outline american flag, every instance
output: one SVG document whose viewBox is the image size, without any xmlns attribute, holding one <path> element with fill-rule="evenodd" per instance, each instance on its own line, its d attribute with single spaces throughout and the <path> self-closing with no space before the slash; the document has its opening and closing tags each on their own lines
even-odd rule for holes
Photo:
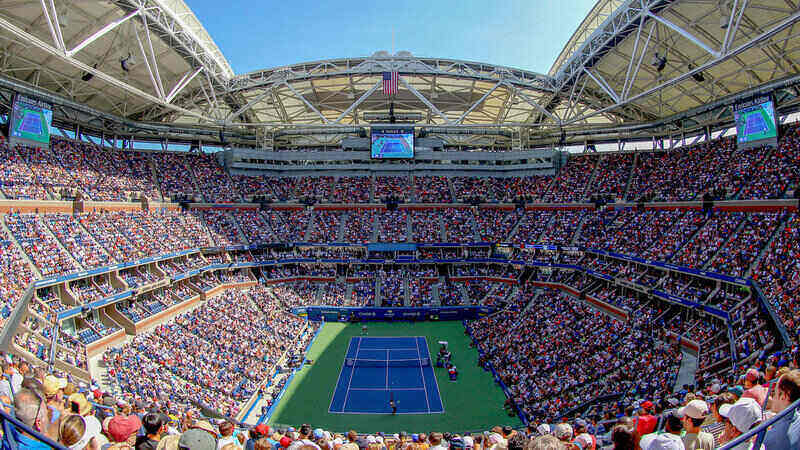
<svg viewBox="0 0 800 450">
<path fill-rule="evenodd" d="M 398 81 L 399 77 L 398 72 L 383 72 L 383 90 L 384 94 L 388 96 L 397 94 L 398 88 Z"/>
</svg>

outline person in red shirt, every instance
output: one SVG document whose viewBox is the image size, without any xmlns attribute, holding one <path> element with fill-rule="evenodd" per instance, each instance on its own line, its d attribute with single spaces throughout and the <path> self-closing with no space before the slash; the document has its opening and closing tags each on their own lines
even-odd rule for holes
<svg viewBox="0 0 800 450">
<path fill-rule="evenodd" d="M 744 398 L 753 398 L 759 405 L 763 407 L 765 403 L 765 401 L 768 391 L 765 387 L 758 383 L 760 375 L 758 371 L 754 368 L 750 368 L 746 373 L 744 383 L 745 390 L 742 396 Z"/>
<path fill-rule="evenodd" d="M 647 400 L 641 404 L 642 413 L 637 417 L 636 424 L 636 429 L 639 436 L 642 436 L 654 432 L 659 420 L 652 413 L 654 406 L 651 401 Z"/>
</svg>

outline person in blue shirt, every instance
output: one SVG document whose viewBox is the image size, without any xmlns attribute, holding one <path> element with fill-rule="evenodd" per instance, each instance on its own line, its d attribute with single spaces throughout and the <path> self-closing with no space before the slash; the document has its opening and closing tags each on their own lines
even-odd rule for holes
<svg viewBox="0 0 800 450">
<path fill-rule="evenodd" d="M 777 422 L 768 430 L 763 443 L 766 450 L 787 450 L 791 448 L 797 448 L 797 445 L 800 440 L 800 414 L 796 411 L 789 414 Z M 789 406 L 800 398 L 800 370 L 796 369 L 786 373 L 780 377 L 771 400 L 771 410 L 778 413 L 784 410 Z"/>
</svg>

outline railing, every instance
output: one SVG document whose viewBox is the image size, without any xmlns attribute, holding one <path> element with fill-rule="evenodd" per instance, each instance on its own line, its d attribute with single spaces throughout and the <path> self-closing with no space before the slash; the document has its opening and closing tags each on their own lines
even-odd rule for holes
<svg viewBox="0 0 800 450">
<path fill-rule="evenodd" d="M 793 414 L 800 409 L 800 400 L 798 400 L 785 409 L 757 427 L 738 437 L 722 446 L 719 450 L 729 450 L 750 439 L 754 436 L 757 436 L 755 443 L 750 447 L 756 449 L 760 448 L 769 427 L 786 417 Z M 788 436 L 784 438 L 788 440 Z"/>
<path fill-rule="evenodd" d="M 0 420 L 2 424 L 3 435 L 2 440 L 2 450 L 17 450 L 19 446 L 17 438 L 18 434 L 23 432 L 29 435 L 33 438 L 54 449 L 63 450 L 69 450 L 68 448 L 52 440 L 43 434 L 34 430 L 0 407 Z"/>
</svg>

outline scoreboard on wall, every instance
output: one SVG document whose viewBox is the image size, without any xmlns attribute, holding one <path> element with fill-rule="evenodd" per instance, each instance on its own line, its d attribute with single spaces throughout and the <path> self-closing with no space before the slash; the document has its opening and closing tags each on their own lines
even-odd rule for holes
<svg viewBox="0 0 800 450">
<path fill-rule="evenodd" d="M 9 139 L 14 146 L 16 140 L 20 143 L 46 147 L 49 146 L 50 134 L 50 129 L 52 122 L 52 105 L 43 101 L 30 97 L 21 94 L 17 94 L 14 99 L 9 122 Z"/>
<path fill-rule="evenodd" d="M 734 105 L 733 108 L 737 134 L 737 142 L 739 147 L 752 147 L 770 144 L 777 146 L 778 124 L 772 97 L 768 95 L 763 95 L 754 97 L 746 101 Z"/>
<path fill-rule="evenodd" d="M 387 127 L 372 127 L 370 131 L 371 137 L 371 157 L 374 159 L 414 159 L 414 140 L 415 136 L 413 127 Z"/>
</svg>

